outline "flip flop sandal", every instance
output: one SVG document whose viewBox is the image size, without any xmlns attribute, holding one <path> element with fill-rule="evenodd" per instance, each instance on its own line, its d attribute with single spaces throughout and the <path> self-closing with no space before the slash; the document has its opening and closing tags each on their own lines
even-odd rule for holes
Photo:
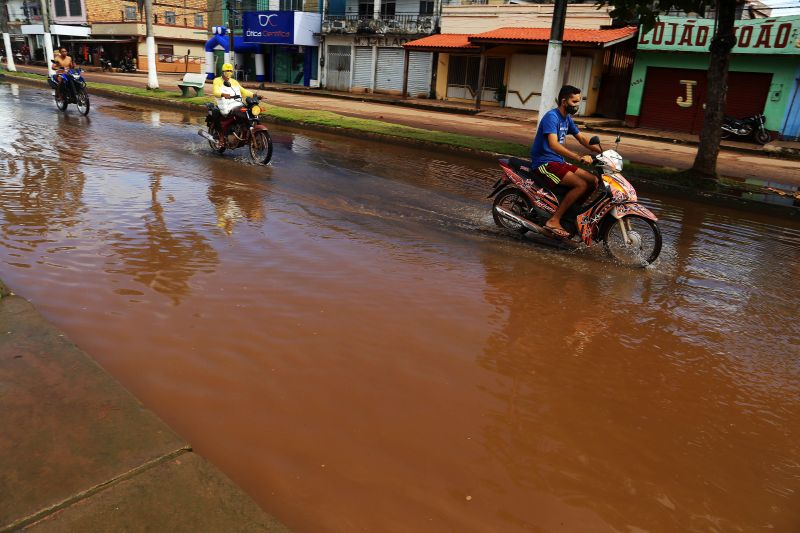
<svg viewBox="0 0 800 533">
<path fill-rule="evenodd" d="M 544 226 L 544 229 L 550 233 L 557 238 L 561 239 L 565 239 L 569 237 L 569 233 L 563 229 Z"/>
</svg>

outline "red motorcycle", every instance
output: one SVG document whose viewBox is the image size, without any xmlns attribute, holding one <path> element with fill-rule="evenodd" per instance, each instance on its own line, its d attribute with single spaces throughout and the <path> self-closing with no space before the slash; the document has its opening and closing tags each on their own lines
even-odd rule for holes
<svg viewBox="0 0 800 533">
<path fill-rule="evenodd" d="M 270 162 L 273 150 L 272 140 L 267 127 L 260 123 L 259 115 L 261 114 L 260 97 L 256 96 L 248 97 L 242 102 L 242 107 L 237 110 L 241 112 L 239 119 L 235 116 L 233 111 L 226 117 L 222 117 L 218 105 L 208 103 L 206 121 L 207 131 L 200 130 L 198 134 L 207 140 L 211 148 L 221 154 L 227 149 L 234 149 L 249 145 L 250 155 L 254 162 L 266 165 Z M 234 97 L 241 102 L 241 96 Z"/>
<path fill-rule="evenodd" d="M 635 190 L 622 175 L 623 159 L 616 150 L 607 150 L 593 157 L 595 172 L 599 181 L 598 189 L 581 205 L 572 205 L 562 218 L 562 226 L 569 234 L 569 238 L 559 239 L 544 227 L 570 188 L 564 186 L 548 187 L 548 179 L 529 167 L 531 163 L 518 159 L 502 159 L 498 162 L 505 173 L 495 184 L 489 198 L 495 197 L 492 216 L 497 225 L 521 234 L 533 232 L 554 241 L 558 241 L 574 247 L 602 242 L 607 253 L 618 262 L 639 266 L 647 266 L 658 258 L 662 245 L 662 239 L 656 216 L 638 202 Z M 600 139 L 595 135 L 590 141 L 590 145 L 600 145 Z"/>
</svg>

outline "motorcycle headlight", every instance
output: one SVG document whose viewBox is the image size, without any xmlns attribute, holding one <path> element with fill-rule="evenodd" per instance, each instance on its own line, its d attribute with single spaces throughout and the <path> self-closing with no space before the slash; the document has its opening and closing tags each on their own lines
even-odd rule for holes
<svg viewBox="0 0 800 533">
<path fill-rule="evenodd" d="M 260 106 L 256 105 L 252 107 L 251 111 L 253 115 L 257 117 L 258 116 L 261 114 L 262 110 Z"/>
</svg>

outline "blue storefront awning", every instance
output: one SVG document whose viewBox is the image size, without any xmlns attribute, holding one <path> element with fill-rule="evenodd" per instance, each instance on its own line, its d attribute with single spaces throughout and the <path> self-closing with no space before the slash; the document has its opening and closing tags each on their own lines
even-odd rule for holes
<svg viewBox="0 0 800 533">
<path fill-rule="evenodd" d="M 245 42 L 242 36 L 234 36 L 234 51 L 240 53 L 264 53 L 263 47 L 259 44 Z M 216 49 L 221 49 L 225 52 L 229 52 L 229 36 L 225 35 L 215 35 L 205 44 L 205 50 L 210 53 Z"/>
<path fill-rule="evenodd" d="M 234 51 L 241 53 L 264 53 L 263 47 L 259 44 L 253 43 L 248 43 L 244 41 L 243 37 L 239 36 L 234 36 Z"/>
</svg>

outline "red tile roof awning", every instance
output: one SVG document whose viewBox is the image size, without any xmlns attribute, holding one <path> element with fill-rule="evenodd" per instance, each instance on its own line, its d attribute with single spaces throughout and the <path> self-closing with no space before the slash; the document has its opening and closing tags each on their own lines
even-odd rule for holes
<svg viewBox="0 0 800 533">
<path fill-rule="evenodd" d="M 464 34 L 436 34 L 406 43 L 403 47 L 413 50 L 422 50 L 433 51 L 437 50 L 450 51 L 478 51 L 480 47 L 469 42 L 470 35 Z"/>
<path fill-rule="evenodd" d="M 550 28 L 524 28 L 507 27 L 469 36 L 469 42 L 474 43 L 548 44 L 550 36 Z M 637 27 L 629 26 L 624 28 L 606 29 L 565 29 L 563 41 L 566 44 L 577 44 L 601 46 L 606 47 L 632 38 L 637 31 Z"/>
</svg>

